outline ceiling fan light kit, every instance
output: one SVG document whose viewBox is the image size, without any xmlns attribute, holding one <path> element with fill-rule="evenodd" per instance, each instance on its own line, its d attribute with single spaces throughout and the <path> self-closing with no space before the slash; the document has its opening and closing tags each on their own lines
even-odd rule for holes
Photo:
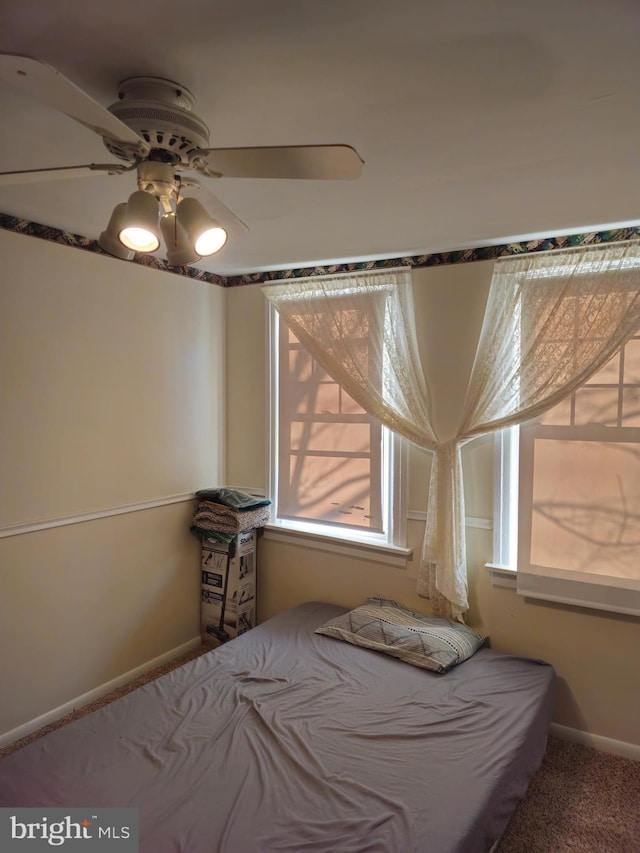
<svg viewBox="0 0 640 853">
<path fill-rule="evenodd" d="M 197 199 L 189 197 L 180 201 L 177 206 L 177 220 L 193 246 L 196 253 L 201 256 L 209 256 L 220 250 L 227 241 L 227 232 L 217 221 L 210 217 L 204 208 Z"/>
<path fill-rule="evenodd" d="M 100 235 L 98 241 L 99 246 L 106 252 L 114 256 L 124 260 L 130 260 L 134 257 L 134 252 L 127 249 L 120 241 L 119 235 L 123 225 L 127 208 L 127 203 L 123 202 L 116 206 L 111 216 L 107 227 Z"/>
<path fill-rule="evenodd" d="M 110 153 L 127 164 L 92 164 L 0 172 L 0 186 L 102 173 L 113 176 L 136 169 L 138 188 L 125 203 L 116 205 L 106 229 L 101 233 L 97 244 L 106 252 L 122 259 L 131 259 L 133 252 L 156 252 L 163 236 L 170 265 L 183 266 L 219 252 L 226 243 L 230 225 L 239 233 L 248 228 L 216 198 L 221 224 L 212 218 L 196 198 L 179 198 L 183 187 L 201 188 L 194 178 L 180 176 L 183 171 L 194 171 L 208 178 L 297 179 L 351 180 L 360 176 L 363 163 L 357 151 L 349 145 L 266 146 L 250 148 L 209 148 L 209 128 L 192 110 L 196 99 L 187 88 L 173 81 L 156 77 L 129 77 L 119 85 L 119 100 L 106 109 L 50 65 L 34 58 L 0 52 L 0 81 L 9 82 L 24 94 L 58 110 L 100 136 Z"/>
<path fill-rule="evenodd" d="M 158 205 L 156 199 L 145 191 L 139 190 L 129 196 L 119 234 L 120 242 L 129 250 L 147 253 L 155 252 L 160 247 L 160 233 L 158 221 Z"/>
<path fill-rule="evenodd" d="M 201 256 L 197 254 L 189 242 L 183 228 L 178 222 L 175 213 L 171 212 L 163 215 L 160 220 L 160 226 L 164 242 L 167 249 L 167 260 L 170 265 L 176 267 L 187 266 L 200 260 Z"/>
<path fill-rule="evenodd" d="M 160 247 L 161 235 L 167 250 L 167 261 L 172 266 L 183 266 L 191 264 L 220 250 L 227 242 L 227 232 L 217 221 L 210 216 L 198 200 L 190 197 L 178 201 L 182 180 L 174 174 L 173 166 L 160 160 L 147 160 L 138 165 L 138 190 L 131 195 L 127 203 L 117 205 L 113 213 L 106 231 L 101 234 L 98 243 L 103 250 L 122 259 L 122 246 L 129 252 L 153 253 Z M 158 223 L 159 205 L 163 212 Z"/>
</svg>

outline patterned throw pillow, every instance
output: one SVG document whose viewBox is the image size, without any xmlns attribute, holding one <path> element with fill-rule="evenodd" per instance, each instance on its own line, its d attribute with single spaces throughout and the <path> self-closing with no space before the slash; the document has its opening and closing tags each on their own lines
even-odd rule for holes
<svg viewBox="0 0 640 853">
<path fill-rule="evenodd" d="M 463 624 L 436 617 L 427 616 L 404 608 L 396 601 L 375 597 L 368 599 L 365 604 L 343 615 L 333 618 L 320 627 L 315 632 L 390 655 L 410 664 L 437 672 L 444 672 L 472 656 L 488 638 Z"/>
</svg>

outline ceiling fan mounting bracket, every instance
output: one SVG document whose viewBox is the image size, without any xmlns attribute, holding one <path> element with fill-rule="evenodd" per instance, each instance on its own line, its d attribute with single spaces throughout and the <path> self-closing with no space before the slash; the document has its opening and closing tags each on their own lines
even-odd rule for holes
<svg viewBox="0 0 640 853">
<path fill-rule="evenodd" d="M 154 101 L 175 106 L 188 111 L 192 110 L 196 99 L 192 92 L 186 87 L 174 81 L 164 78 L 152 76 L 132 76 L 121 81 L 118 87 L 118 98 L 122 100 L 129 99 L 145 101 Z"/>
<path fill-rule="evenodd" d="M 187 88 L 173 81 L 154 77 L 132 77 L 122 81 L 119 87 L 119 100 L 110 106 L 109 111 L 143 139 L 152 151 L 163 151 L 174 165 L 189 169 L 191 157 L 195 152 L 209 146 L 209 131 L 207 126 L 191 109 L 196 100 Z M 131 162 L 140 154 L 131 147 L 108 137 L 103 137 L 106 148 L 116 157 Z"/>
</svg>

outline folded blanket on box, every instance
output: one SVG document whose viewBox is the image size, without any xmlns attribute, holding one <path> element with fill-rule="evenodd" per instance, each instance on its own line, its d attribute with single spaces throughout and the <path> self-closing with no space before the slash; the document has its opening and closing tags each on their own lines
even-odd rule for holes
<svg viewBox="0 0 640 853">
<path fill-rule="evenodd" d="M 269 521 L 269 506 L 262 506 L 252 510 L 237 511 L 223 505 L 207 501 L 200 501 L 192 519 L 192 526 L 198 530 L 208 533 L 214 531 L 233 534 L 263 526 Z"/>
<path fill-rule="evenodd" d="M 215 504 L 219 504 L 241 512 L 270 505 L 270 500 L 266 498 L 261 498 L 235 489 L 223 488 L 217 489 L 203 489 L 196 492 L 196 497 L 201 501 L 207 501 Z"/>
</svg>

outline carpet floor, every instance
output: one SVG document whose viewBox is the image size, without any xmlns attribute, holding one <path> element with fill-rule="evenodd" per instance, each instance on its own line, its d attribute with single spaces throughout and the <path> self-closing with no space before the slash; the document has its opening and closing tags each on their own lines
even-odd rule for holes
<svg viewBox="0 0 640 853">
<path fill-rule="evenodd" d="M 550 737 L 546 754 L 525 798 L 518 807 L 495 853 L 640 853 L 640 763 L 583 746 Z M 202 646 L 189 653 L 156 669 L 32 734 L 0 750 L 0 759 L 56 728 L 66 724 L 106 704 L 210 650 L 212 646 Z"/>
<path fill-rule="evenodd" d="M 498 848 L 497 853 L 640 853 L 640 762 L 605 753 L 591 748 L 550 737 L 546 754 L 525 798 L 519 806 Z"/>
</svg>

